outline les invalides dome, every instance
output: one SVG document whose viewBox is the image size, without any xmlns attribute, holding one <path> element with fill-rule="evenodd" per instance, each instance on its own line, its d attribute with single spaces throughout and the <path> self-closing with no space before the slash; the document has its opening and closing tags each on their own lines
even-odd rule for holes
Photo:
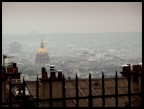
<svg viewBox="0 0 144 109">
<path fill-rule="evenodd" d="M 37 53 L 35 59 L 35 64 L 41 67 L 45 66 L 46 64 L 50 64 L 50 58 L 48 52 L 46 48 L 44 48 L 44 43 L 42 40 L 40 48 L 37 50 Z"/>
</svg>

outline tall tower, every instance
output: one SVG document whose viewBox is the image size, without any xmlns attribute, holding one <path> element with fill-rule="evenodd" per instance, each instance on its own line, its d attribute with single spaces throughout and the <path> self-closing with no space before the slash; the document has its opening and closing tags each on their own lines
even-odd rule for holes
<svg viewBox="0 0 144 109">
<path fill-rule="evenodd" d="M 44 48 L 44 42 L 42 39 L 40 47 L 37 51 L 37 53 L 35 59 L 35 64 L 40 67 L 44 67 L 46 64 L 50 64 L 50 58 L 48 52 L 46 48 Z"/>
</svg>

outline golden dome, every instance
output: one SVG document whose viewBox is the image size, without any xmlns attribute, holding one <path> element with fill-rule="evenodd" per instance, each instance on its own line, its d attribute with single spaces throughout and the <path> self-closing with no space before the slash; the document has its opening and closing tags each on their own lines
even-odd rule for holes
<svg viewBox="0 0 144 109">
<path fill-rule="evenodd" d="M 47 49 L 43 48 L 39 48 L 38 50 L 39 51 L 37 52 L 42 54 L 47 52 Z"/>
<path fill-rule="evenodd" d="M 41 66 L 45 65 L 50 63 L 50 58 L 48 52 L 46 48 L 44 48 L 44 43 L 42 40 L 40 48 L 38 48 L 37 53 L 35 59 L 35 61 L 36 65 Z"/>
<path fill-rule="evenodd" d="M 41 54 L 49 52 L 47 51 L 48 50 L 44 48 L 44 42 L 42 40 L 40 48 L 38 49 L 38 53 L 42 53 Z"/>
</svg>

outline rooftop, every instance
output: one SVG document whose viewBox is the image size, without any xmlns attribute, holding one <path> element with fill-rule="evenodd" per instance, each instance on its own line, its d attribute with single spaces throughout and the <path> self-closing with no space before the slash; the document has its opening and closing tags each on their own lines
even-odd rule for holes
<svg viewBox="0 0 144 109">
<path fill-rule="evenodd" d="M 84 97 L 89 95 L 89 84 L 88 79 L 79 79 L 78 82 L 78 91 L 79 97 Z M 66 98 L 75 97 L 76 95 L 76 89 L 75 80 L 66 80 L 65 86 Z M 92 96 L 101 95 L 102 95 L 102 80 L 100 79 L 92 79 L 91 83 L 92 85 Z M 105 79 L 105 86 L 104 91 L 105 89 L 105 95 L 108 95 L 115 94 L 115 80 L 112 78 L 109 78 Z M 127 94 L 128 92 L 128 83 L 126 79 L 124 78 L 119 78 L 118 81 L 118 94 Z M 115 98 L 113 97 L 108 97 L 110 98 L 105 98 L 105 103 L 106 107 L 115 107 Z M 27 83 L 31 91 L 33 96 L 36 96 L 36 86 L 35 81 L 28 81 L 25 83 Z M 118 98 L 118 105 L 119 107 L 123 107 L 125 106 L 127 101 L 128 101 L 128 97 L 126 96 L 122 96 Z M 102 98 L 94 98 L 93 101 L 93 106 L 96 107 L 101 107 L 103 102 L 102 103 Z M 87 99 L 80 99 L 79 102 L 79 106 L 82 107 L 88 107 L 89 100 Z M 75 107 L 76 105 L 76 100 L 72 99 L 74 100 L 66 100 L 66 106 L 69 107 Z M 47 107 L 50 105 L 47 103 L 45 103 L 45 106 Z M 44 106 L 44 105 L 40 103 L 40 105 Z M 133 90 L 130 91 L 134 92 Z M 41 86 L 42 85 L 38 86 L 41 87 Z M 56 91 L 58 90 L 53 90 Z M 58 105 L 57 103 L 56 106 Z"/>
</svg>

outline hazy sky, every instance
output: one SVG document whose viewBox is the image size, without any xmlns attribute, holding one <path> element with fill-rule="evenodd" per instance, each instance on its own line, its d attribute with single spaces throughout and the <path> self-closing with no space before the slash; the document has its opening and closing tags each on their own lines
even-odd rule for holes
<svg viewBox="0 0 144 109">
<path fill-rule="evenodd" d="M 37 33 L 41 33 L 45 34 L 52 33 L 82 33 L 113 32 L 141 32 L 142 30 L 142 2 L 29 2 L 31 3 L 25 2 L 2 2 L 2 33 L 5 34 L 18 34 Z"/>
</svg>

